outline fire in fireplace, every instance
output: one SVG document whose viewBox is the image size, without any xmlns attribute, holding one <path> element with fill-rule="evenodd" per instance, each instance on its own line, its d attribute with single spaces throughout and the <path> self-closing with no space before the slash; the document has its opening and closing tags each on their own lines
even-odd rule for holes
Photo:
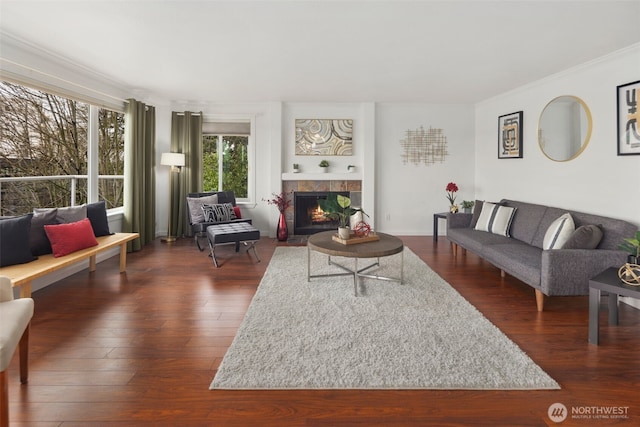
<svg viewBox="0 0 640 427">
<path fill-rule="evenodd" d="M 309 235 L 328 230 L 334 229 L 338 227 L 338 221 L 324 217 L 324 213 L 318 204 L 318 199 L 326 199 L 329 194 L 339 194 L 345 196 L 349 196 L 349 192 L 294 192 L 294 235 Z"/>
</svg>

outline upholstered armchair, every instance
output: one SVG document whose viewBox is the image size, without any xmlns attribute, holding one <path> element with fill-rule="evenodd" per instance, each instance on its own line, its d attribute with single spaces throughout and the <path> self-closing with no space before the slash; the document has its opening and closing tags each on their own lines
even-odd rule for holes
<svg viewBox="0 0 640 427">
<path fill-rule="evenodd" d="M 236 199 L 233 191 L 224 191 L 220 192 L 189 193 L 187 197 L 187 211 L 189 223 L 196 245 L 201 252 L 206 245 L 201 244 L 200 239 L 206 239 L 206 230 L 208 226 L 216 224 L 223 224 L 241 222 L 247 222 L 251 224 L 253 220 L 246 218 L 241 218 L 241 214 L 239 209 L 236 205 Z M 206 218 L 202 210 L 202 206 L 206 204 L 209 205 L 216 205 L 231 204 L 234 212 L 231 219 L 225 220 L 213 220 Z"/>
<path fill-rule="evenodd" d="M 5 427 L 9 426 L 8 381 L 7 371 L 17 346 L 19 346 L 20 370 L 20 379 L 23 384 L 28 381 L 28 352 L 29 326 L 34 310 L 34 301 L 30 298 L 14 299 L 11 280 L 7 277 L 0 275 L 0 426 Z"/>
</svg>

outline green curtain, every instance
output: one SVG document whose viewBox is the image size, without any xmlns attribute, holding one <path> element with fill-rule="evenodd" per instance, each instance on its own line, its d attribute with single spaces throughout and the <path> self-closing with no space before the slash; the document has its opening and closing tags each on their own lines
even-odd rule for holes
<svg viewBox="0 0 640 427">
<path fill-rule="evenodd" d="M 172 203 L 170 225 L 176 236 L 192 236 L 188 220 L 186 198 L 189 193 L 202 191 L 202 125 L 203 121 L 202 113 L 184 112 L 172 112 L 170 152 L 185 153 L 185 165 L 179 174 L 178 185 L 171 188 L 176 191 Z"/>
<path fill-rule="evenodd" d="M 124 211 L 123 232 L 140 232 L 140 238 L 128 243 L 127 251 L 138 251 L 147 243 L 155 239 L 155 108 L 133 99 L 129 99 L 125 111 L 124 201 Z"/>
</svg>

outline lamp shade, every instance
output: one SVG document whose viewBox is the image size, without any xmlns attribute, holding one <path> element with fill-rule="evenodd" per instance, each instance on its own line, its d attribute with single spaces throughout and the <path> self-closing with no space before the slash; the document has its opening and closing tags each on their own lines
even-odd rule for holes
<svg viewBox="0 0 640 427">
<path fill-rule="evenodd" d="M 185 166 L 185 155 L 182 153 L 162 153 L 161 158 L 160 164 L 168 166 Z"/>
</svg>

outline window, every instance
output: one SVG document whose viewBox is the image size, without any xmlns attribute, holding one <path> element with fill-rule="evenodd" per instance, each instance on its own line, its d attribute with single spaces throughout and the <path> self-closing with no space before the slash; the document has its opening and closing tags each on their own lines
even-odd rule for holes
<svg viewBox="0 0 640 427">
<path fill-rule="evenodd" d="M 8 82 L 0 82 L 0 190 L 0 215 L 17 215 L 29 212 L 36 207 L 58 207 L 82 204 L 97 199 L 106 201 L 108 208 L 123 206 L 124 114 Z M 98 195 L 92 195 L 88 183 L 93 176 L 97 181 Z M 97 150 L 97 166 L 92 166 L 91 158 L 92 150 Z M 95 135 L 90 134 L 92 120 L 97 122 Z"/>
<path fill-rule="evenodd" d="M 203 191 L 233 191 L 238 200 L 250 200 L 249 178 L 250 150 L 250 123 L 246 122 L 240 123 L 205 123 L 203 125 Z"/>
</svg>

